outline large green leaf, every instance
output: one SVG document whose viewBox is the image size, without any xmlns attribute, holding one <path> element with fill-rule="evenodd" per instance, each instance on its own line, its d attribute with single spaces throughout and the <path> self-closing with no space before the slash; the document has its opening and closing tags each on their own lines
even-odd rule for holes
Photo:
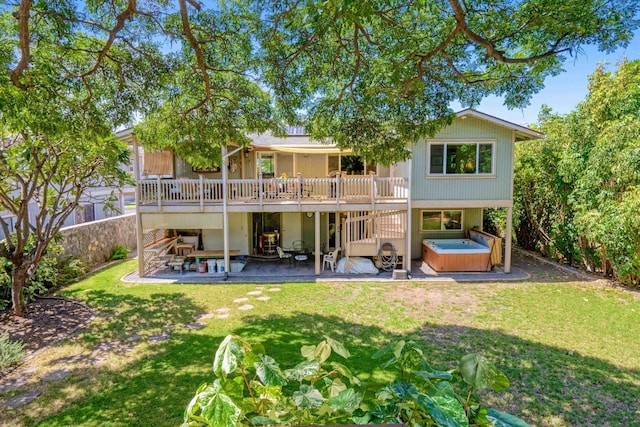
<svg viewBox="0 0 640 427">
<path fill-rule="evenodd" d="M 335 410 L 340 410 L 345 412 L 350 413 L 354 412 L 359 406 L 362 396 L 361 394 L 357 393 L 351 388 L 342 391 L 335 396 L 330 398 L 327 402 L 330 407 Z"/>
<path fill-rule="evenodd" d="M 331 381 L 331 382 L 328 388 L 329 396 L 330 398 L 335 396 L 339 394 L 341 392 L 347 389 L 346 385 L 344 384 L 340 378 L 336 378 L 335 380 Z"/>
<path fill-rule="evenodd" d="M 325 338 L 327 342 L 330 346 L 333 351 L 344 358 L 349 358 L 350 356 L 350 352 L 345 348 L 343 344 L 327 336 L 325 336 Z"/>
<path fill-rule="evenodd" d="M 312 346 L 302 346 L 301 349 L 301 353 L 303 357 L 310 361 L 310 360 L 314 360 L 315 353 L 316 349 L 316 346 L 310 345 Z"/>
<path fill-rule="evenodd" d="M 496 427 L 529 427 L 529 424 L 517 417 L 513 415 L 502 412 L 492 408 L 488 408 L 487 415 L 487 419 Z"/>
<path fill-rule="evenodd" d="M 195 398 L 200 409 L 200 417 L 208 424 L 214 426 L 225 426 L 232 427 L 238 425 L 242 410 L 235 404 L 231 398 L 224 393 L 218 379 L 213 384 L 200 391 Z M 191 403 L 188 410 L 193 410 Z"/>
<path fill-rule="evenodd" d="M 262 383 L 266 385 L 285 385 L 287 381 L 277 363 L 274 359 L 267 355 L 260 354 L 258 355 L 259 361 L 253 364 L 256 370 L 256 374 Z"/>
<path fill-rule="evenodd" d="M 384 347 L 377 351 L 372 355 L 372 359 L 376 360 L 379 359 L 387 354 L 393 350 L 395 343 L 393 342 L 384 346 Z"/>
<path fill-rule="evenodd" d="M 438 425 L 444 427 L 468 427 L 469 424 L 463 409 L 457 399 L 444 396 L 439 396 L 433 397 L 420 393 L 416 398 L 416 400 L 422 409 L 426 410 Z M 462 409 L 462 418 L 460 415 L 460 409 Z M 453 401 L 457 402 L 457 406 Z"/>
<path fill-rule="evenodd" d="M 508 378 L 494 365 L 486 358 L 478 354 L 473 353 L 463 356 L 461 359 L 459 368 L 464 381 L 468 384 L 478 389 L 491 388 L 496 391 L 499 391 L 510 386 Z"/>
<path fill-rule="evenodd" d="M 306 409 L 313 408 L 318 408 L 322 405 L 325 400 L 320 392 L 316 389 L 309 385 L 301 385 L 298 391 L 296 391 L 291 395 L 295 405 L 300 408 Z"/>
<path fill-rule="evenodd" d="M 251 418 L 251 422 L 254 426 L 273 425 L 277 425 L 280 423 L 279 422 L 263 416 L 256 416 Z"/>
<path fill-rule="evenodd" d="M 331 353 L 331 347 L 327 341 L 321 341 L 316 347 L 314 354 L 314 358 L 321 364 L 323 363 L 330 357 Z"/>
<path fill-rule="evenodd" d="M 333 369 L 341 375 L 346 378 L 353 384 L 358 386 L 362 385 L 361 381 L 355 376 L 352 373 L 347 367 L 342 364 L 335 362 L 331 362 L 330 364 Z"/>
<path fill-rule="evenodd" d="M 307 377 L 314 375 L 318 372 L 320 366 L 318 362 L 314 360 L 304 361 L 292 368 L 284 371 L 284 376 L 288 379 L 296 381 L 301 381 Z"/>
<path fill-rule="evenodd" d="M 215 375 L 219 377 L 225 377 L 234 372 L 237 368 L 239 363 L 243 361 L 244 353 L 243 347 L 239 341 L 239 338 L 228 334 L 218 348 L 215 354 L 213 368 Z"/>
</svg>

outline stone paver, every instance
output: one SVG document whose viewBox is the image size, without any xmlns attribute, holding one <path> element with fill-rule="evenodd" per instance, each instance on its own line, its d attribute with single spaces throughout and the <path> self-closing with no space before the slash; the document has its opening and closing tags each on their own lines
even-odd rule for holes
<svg viewBox="0 0 640 427">
<path fill-rule="evenodd" d="M 152 342 L 161 342 L 166 341 L 170 339 L 170 334 L 166 333 L 162 333 L 158 334 L 152 335 L 149 337 L 149 341 Z"/>
<path fill-rule="evenodd" d="M 34 390 L 32 391 L 26 392 L 7 399 L 5 400 L 5 404 L 8 408 L 15 409 L 23 406 L 31 402 L 41 395 L 41 392 L 38 390 Z"/>
<path fill-rule="evenodd" d="M 167 324 L 169 325 L 165 325 L 161 328 L 165 330 L 170 330 L 175 328 L 177 326 L 174 324 Z"/>
<path fill-rule="evenodd" d="M 227 318 L 231 315 L 228 313 L 221 313 L 217 315 L 216 318 L 221 319 Z"/>
<path fill-rule="evenodd" d="M 86 360 L 86 356 L 82 354 L 77 354 L 69 356 L 68 356 L 57 359 L 53 361 L 52 362 L 52 363 L 59 364 L 66 364 L 82 362 Z"/>
<path fill-rule="evenodd" d="M 281 288 L 270 288 L 268 289 L 267 290 L 267 291 L 272 292 L 277 292 L 281 291 Z"/>
<path fill-rule="evenodd" d="M 245 311 L 250 310 L 254 308 L 254 306 L 250 304 L 245 304 L 240 306 L 239 305 L 238 309 L 241 310 Z"/>
<path fill-rule="evenodd" d="M 0 384 L 0 393 L 4 393 L 13 391 L 18 390 L 24 387 L 28 382 L 28 378 L 25 376 L 20 376 L 13 378 L 4 382 Z"/>
<path fill-rule="evenodd" d="M 240 303 L 248 301 L 248 298 L 242 297 L 244 298 L 237 298 L 232 301 L 235 303 Z"/>
<path fill-rule="evenodd" d="M 197 320 L 202 320 L 211 318 L 215 317 L 213 313 L 202 313 L 195 316 L 196 321 Z M 216 310 L 219 311 L 220 309 Z"/>
<path fill-rule="evenodd" d="M 255 298 L 260 301 L 267 301 L 271 299 L 269 296 L 262 296 Z"/>
<path fill-rule="evenodd" d="M 134 335 L 127 337 L 126 340 L 128 342 L 134 342 L 139 340 L 143 337 L 142 336 L 138 334 L 134 334 Z"/>
<path fill-rule="evenodd" d="M 247 292 L 247 295 L 255 296 L 256 295 L 261 295 L 262 293 L 262 291 L 260 290 L 254 290 L 256 291 L 251 291 Z"/>
<path fill-rule="evenodd" d="M 43 375 L 42 380 L 46 382 L 59 381 L 64 379 L 70 375 L 71 371 L 67 369 L 61 369 L 48 373 L 50 374 Z"/>
<path fill-rule="evenodd" d="M 99 344 L 94 350 L 94 351 L 99 352 L 112 351 L 117 350 L 120 346 L 121 345 L 119 341 L 111 341 L 109 342 L 104 342 Z"/>
<path fill-rule="evenodd" d="M 196 322 L 197 323 L 192 323 L 184 325 L 185 329 L 193 330 L 200 329 L 204 328 L 206 325 L 202 323 Z"/>
<path fill-rule="evenodd" d="M 218 313 L 225 313 L 230 311 L 232 309 L 225 307 L 221 308 L 219 308 L 215 310 Z"/>
</svg>

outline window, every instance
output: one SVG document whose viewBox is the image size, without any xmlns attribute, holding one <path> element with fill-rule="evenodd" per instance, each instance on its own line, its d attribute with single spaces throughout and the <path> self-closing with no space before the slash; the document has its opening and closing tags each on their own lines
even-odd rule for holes
<svg viewBox="0 0 640 427">
<path fill-rule="evenodd" d="M 490 175 L 494 174 L 493 157 L 495 142 L 435 142 L 428 145 L 429 162 L 429 175 Z"/>
<path fill-rule="evenodd" d="M 462 210 L 429 211 L 425 210 L 422 214 L 421 231 L 458 231 L 462 230 Z"/>
<path fill-rule="evenodd" d="M 262 174 L 263 178 L 273 178 L 275 175 L 275 157 L 273 153 L 259 153 L 258 157 L 257 166 L 258 174 Z"/>
</svg>

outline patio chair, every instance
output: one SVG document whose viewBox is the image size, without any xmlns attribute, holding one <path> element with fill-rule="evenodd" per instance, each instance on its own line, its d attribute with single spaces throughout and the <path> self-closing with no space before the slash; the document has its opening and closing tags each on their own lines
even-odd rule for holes
<svg viewBox="0 0 640 427">
<path fill-rule="evenodd" d="M 324 271 L 326 263 L 327 264 L 328 264 L 331 269 L 332 272 L 336 271 L 335 270 L 335 264 L 337 260 L 339 252 L 341 251 L 341 247 L 337 247 L 334 251 L 324 255 L 323 258 L 323 263 L 322 270 Z"/>
<path fill-rule="evenodd" d="M 290 264 L 291 262 L 292 264 L 292 254 L 290 253 L 284 252 L 282 248 L 280 246 L 276 246 L 276 249 L 281 262 L 284 260 L 288 260 Z"/>
</svg>

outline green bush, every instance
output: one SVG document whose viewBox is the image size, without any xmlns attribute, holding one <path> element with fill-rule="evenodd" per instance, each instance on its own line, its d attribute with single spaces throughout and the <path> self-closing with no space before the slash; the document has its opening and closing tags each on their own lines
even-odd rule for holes
<svg viewBox="0 0 640 427">
<path fill-rule="evenodd" d="M 74 257 L 68 257 L 60 259 L 52 256 L 44 256 L 35 271 L 28 281 L 24 289 L 24 295 L 26 303 L 32 301 L 38 296 L 74 282 L 86 273 L 86 266 L 78 259 Z M 11 295 L 11 278 L 12 264 L 5 258 L 0 258 L 0 311 L 6 308 L 10 305 Z"/>
<path fill-rule="evenodd" d="M 25 355 L 24 347 L 24 343 L 9 340 L 8 333 L 4 332 L 5 333 L 0 334 L 0 372 L 12 365 L 19 362 Z"/>
<path fill-rule="evenodd" d="M 203 425 L 233 427 L 276 425 L 401 424 L 414 427 L 429 426 L 464 427 L 474 426 L 525 427 L 529 425 L 517 417 L 482 405 L 475 392 L 481 389 L 501 390 L 511 385 L 506 376 L 484 357 L 477 354 L 469 354 L 462 357 L 458 368 L 448 371 L 435 370 L 430 366 L 418 344 L 411 340 L 399 340 L 386 346 L 371 357 L 380 361 L 380 369 L 396 367 L 398 371 L 396 378 L 381 388 L 372 396 L 365 396 L 366 389 L 344 364 L 328 360 L 333 353 L 347 359 L 350 353 L 342 344 L 328 337 L 316 346 L 302 346 L 301 351 L 304 360 L 290 369 L 282 369 L 275 359 L 265 354 L 262 345 L 252 345 L 237 336 L 227 336 L 216 351 L 213 367 L 215 378 L 214 383 L 201 385 L 185 411 L 183 427 Z"/>
<path fill-rule="evenodd" d="M 123 245 L 118 245 L 113 248 L 113 250 L 111 255 L 109 258 L 110 261 L 126 259 L 128 255 L 131 251 L 131 249 Z"/>
</svg>

